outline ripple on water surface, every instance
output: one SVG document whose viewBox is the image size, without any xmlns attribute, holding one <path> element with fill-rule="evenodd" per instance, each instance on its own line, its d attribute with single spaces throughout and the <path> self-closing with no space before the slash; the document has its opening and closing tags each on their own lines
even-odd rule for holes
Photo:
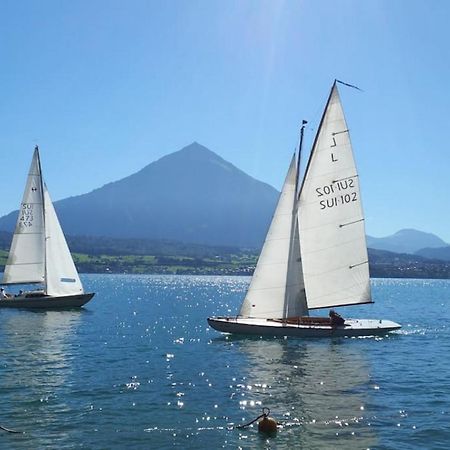
<svg viewBox="0 0 450 450">
<path fill-rule="evenodd" d="M 447 448 L 450 441 L 449 409 L 450 389 L 448 358 L 450 343 L 448 311 L 450 285 L 448 281 L 412 280 L 373 280 L 374 305 L 343 309 L 344 316 L 389 319 L 402 323 L 403 329 L 394 335 L 379 338 L 316 340 L 243 338 L 223 336 L 207 327 L 206 316 L 236 314 L 250 280 L 244 277 L 119 276 L 89 275 L 82 278 L 87 288 L 98 293 L 83 311 L 38 312 L 1 310 L 0 336 L 3 347 L 0 375 L 3 410 L 0 424 L 26 432 L 21 435 L 2 433 L 0 447 L 18 449 L 53 448 L 229 448 L 397 448 Z M 259 436 L 255 426 L 239 430 L 231 426 L 246 423 L 260 414 L 262 407 L 269 407 L 281 425 L 277 437 L 268 439 Z"/>
</svg>

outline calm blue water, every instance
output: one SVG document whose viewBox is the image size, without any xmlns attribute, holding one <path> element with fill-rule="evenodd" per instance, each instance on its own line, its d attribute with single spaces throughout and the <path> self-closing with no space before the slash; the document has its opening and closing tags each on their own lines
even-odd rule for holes
<svg viewBox="0 0 450 450">
<path fill-rule="evenodd" d="M 343 309 L 348 317 L 392 319 L 403 324 L 403 331 L 389 337 L 322 340 L 226 338 L 207 327 L 206 316 L 214 314 L 236 314 L 250 279 L 242 277 L 198 277 L 90 275 L 82 277 L 86 288 L 98 292 L 93 301 L 82 311 L 46 312 L 0 310 L 0 393 L 1 397 L 0 424 L 26 433 L 11 434 L 0 431 L 0 449 L 70 448 L 107 449 L 189 448 L 322 449 L 446 449 L 450 447 L 450 281 L 373 280 L 373 293 L 377 304 Z M 263 439 L 255 429 L 227 430 L 228 425 L 248 422 L 260 414 L 263 406 L 271 408 L 273 416 L 284 425 L 275 438 Z"/>
</svg>

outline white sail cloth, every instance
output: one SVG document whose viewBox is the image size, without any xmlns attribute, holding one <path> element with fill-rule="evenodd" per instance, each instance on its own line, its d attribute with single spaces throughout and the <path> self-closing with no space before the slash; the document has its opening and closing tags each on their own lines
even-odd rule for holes
<svg viewBox="0 0 450 450">
<path fill-rule="evenodd" d="M 58 219 L 47 189 L 45 183 L 43 187 L 44 193 L 46 240 L 46 291 L 48 295 L 55 296 L 75 295 L 83 293 L 83 288 Z"/>
<path fill-rule="evenodd" d="M 38 151 L 35 151 L 33 157 L 28 175 L 10 250 L 8 259 L 4 270 L 3 283 L 43 283 L 45 279 L 45 240 L 44 235 L 43 198 L 41 186 L 41 174 Z"/>
<path fill-rule="evenodd" d="M 283 318 L 301 315 L 307 313 L 304 296 L 304 292 L 299 247 L 298 233 L 295 210 L 297 173 L 295 157 L 293 157 L 278 202 L 275 212 L 247 293 L 240 310 L 239 316 L 244 317 L 273 318 Z"/>
<path fill-rule="evenodd" d="M 76 269 L 47 189 L 42 180 L 40 162 L 38 149 L 36 147 L 33 157 L 10 250 L 4 273 L 3 284 L 43 283 L 45 294 L 52 296 L 63 296 L 79 294 L 83 294 L 83 288 Z"/>
<path fill-rule="evenodd" d="M 337 88 L 335 83 L 332 89 L 316 138 L 307 167 L 300 195 L 298 212 L 303 271 L 308 308 L 323 308 L 344 305 L 367 303 L 371 301 L 370 295 L 369 270 L 364 221 L 358 178 L 348 131 Z"/>
</svg>

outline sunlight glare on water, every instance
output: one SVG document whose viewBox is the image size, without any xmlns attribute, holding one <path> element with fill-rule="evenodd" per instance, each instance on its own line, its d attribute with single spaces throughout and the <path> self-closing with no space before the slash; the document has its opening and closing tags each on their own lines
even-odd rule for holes
<svg viewBox="0 0 450 450">
<path fill-rule="evenodd" d="M 88 275 L 83 277 L 84 285 L 98 294 L 83 310 L 36 312 L 21 310 L 1 310 L 0 338 L 3 345 L 0 372 L 0 391 L 3 405 L 0 424 L 26 433 L 0 435 L 0 447 L 12 449 L 59 448 L 278 448 L 336 448 L 349 449 L 372 448 L 447 448 L 450 441 L 450 382 L 448 378 L 450 346 L 449 316 L 450 282 L 445 280 L 372 280 L 375 304 L 341 309 L 346 317 L 391 319 L 402 324 L 403 330 L 386 337 L 318 339 L 302 340 L 291 338 L 246 338 L 221 335 L 208 327 L 206 318 L 211 315 L 236 315 L 250 279 L 242 277 Z M 258 435 L 256 424 L 246 429 L 233 429 L 233 425 L 244 424 L 261 414 L 262 407 L 268 407 L 281 425 L 276 437 L 269 438 Z"/>
</svg>

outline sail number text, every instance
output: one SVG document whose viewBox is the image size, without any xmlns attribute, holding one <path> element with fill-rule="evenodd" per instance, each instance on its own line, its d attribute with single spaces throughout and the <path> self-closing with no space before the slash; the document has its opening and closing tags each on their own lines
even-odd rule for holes
<svg viewBox="0 0 450 450">
<path fill-rule="evenodd" d="M 354 179 L 350 178 L 345 180 L 340 180 L 328 185 L 326 185 L 316 188 L 316 193 L 318 197 L 327 197 L 319 200 L 320 209 L 330 208 L 357 201 L 358 197 L 357 192 L 353 191 L 349 192 L 348 191 L 356 188 Z"/>
<path fill-rule="evenodd" d="M 22 206 L 20 216 L 19 224 L 20 226 L 25 228 L 30 227 L 33 225 L 33 204 L 23 203 Z"/>
</svg>

